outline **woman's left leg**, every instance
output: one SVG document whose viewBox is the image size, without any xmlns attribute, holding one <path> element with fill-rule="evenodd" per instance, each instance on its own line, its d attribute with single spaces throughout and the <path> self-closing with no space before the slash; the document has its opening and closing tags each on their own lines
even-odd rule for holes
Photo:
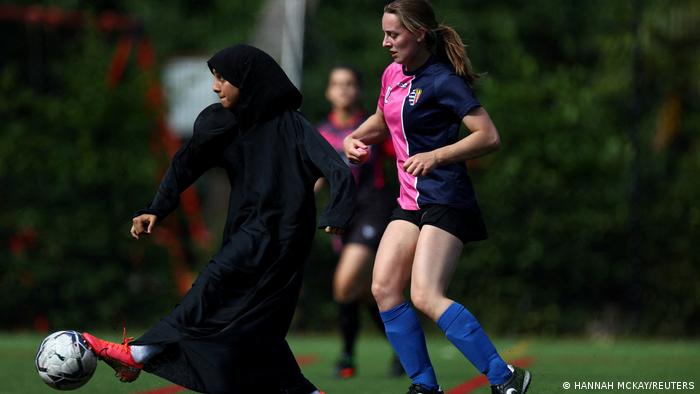
<svg viewBox="0 0 700 394">
<path fill-rule="evenodd" d="M 452 277 L 462 249 L 462 241 L 450 233 L 432 225 L 423 225 L 416 248 L 412 271 L 411 290 L 411 298 L 415 307 L 435 321 L 449 339 L 470 361 L 477 369 L 486 375 L 492 385 L 502 384 L 510 379 L 512 373 L 495 348 L 475 317 L 464 307 L 445 296 L 446 290 Z"/>
</svg>

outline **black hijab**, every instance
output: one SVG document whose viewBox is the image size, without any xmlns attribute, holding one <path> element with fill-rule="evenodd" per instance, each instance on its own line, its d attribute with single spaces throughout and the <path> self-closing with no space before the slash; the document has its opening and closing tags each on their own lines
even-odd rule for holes
<svg viewBox="0 0 700 394">
<path fill-rule="evenodd" d="M 217 52 L 207 63 L 210 69 L 215 70 L 229 82 L 241 90 L 239 100 L 232 110 L 236 115 L 242 126 L 248 127 L 258 122 L 272 117 L 288 109 L 295 110 L 301 105 L 302 95 L 291 82 L 280 66 L 274 60 L 271 56 L 259 49 L 248 45 L 236 45 Z"/>
</svg>

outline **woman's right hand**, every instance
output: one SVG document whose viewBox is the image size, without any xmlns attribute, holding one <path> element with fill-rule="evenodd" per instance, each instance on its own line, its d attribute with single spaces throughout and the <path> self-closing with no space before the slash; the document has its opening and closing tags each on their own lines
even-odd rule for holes
<svg viewBox="0 0 700 394">
<path fill-rule="evenodd" d="M 366 162 L 369 158 L 369 150 L 368 146 L 358 139 L 352 137 L 352 135 L 348 135 L 343 141 L 343 146 L 345 154 L 349 161 L 354 164 L 362 164 Z"/>
<path fill-rule="evenodd" d="M 139 235 L 145 233 L 150 234 L 157 220 L 156 215 L 150 214 L 142 214 L 132 219 L 133 224 L 130 232 L 133 238 L 139 239 Z"/>
</svg>

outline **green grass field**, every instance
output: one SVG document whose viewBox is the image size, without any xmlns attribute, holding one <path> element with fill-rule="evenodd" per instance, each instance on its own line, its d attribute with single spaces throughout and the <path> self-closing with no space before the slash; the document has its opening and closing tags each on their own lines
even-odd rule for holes
<svg viewBox="0 0 700 394">
<path fill-rule="evenodd" d="M 624 393 L 635 391 L 649 393 L 675 391 L 671 390 L 592 390 L 573 387 L 576 382 L 631 382 L 646 381 L 669 382 L 694 382 L 695 390 L 674 390 L 686 392 L 700 392 L 700 341 L 631 340 L 599 342 L 580 340 L 532 339 L 517 340 L 497 340 L 496 345 L 506 360 L 518 360 L 527 364 L 534 375 L 530 394 L 575 392 L 606 393 Z M 405 393 L 410 381 L 406 378 L 388 378 L 387 373 L 390 357 L 390 348 L 382 338 L 377 336 L 361 336 L 358 345 L 358 376 L 350 380 L 341 381 L 331 377 L 333 363 L 338 354 L 338 339 L 333 336 L 294 335 L 289 341 L 302 366 L 305 375 L 320 388 L 329 394 L 358 393 Z M 0 393 L 6 394 L 45 393 L 54 391 L 40 381 L 33 364 L 36 349 L 43 335 L 2 333 L 0 337 Z M 468 388 L 479 383 L 475 371 L 445 339 L 436 336 L 428 338 L 431 355 L 440 382 L 447 394 L 490 393 L 487 387 Z M 100 362 L 94 377 L 78 392 L 91 393 L 155 393 L 158 388 L 160 394 L 189 391 L 179 390 L 168 382 L 145 373 L 135 383 L 123 384 L 115 379 L 109 367 Z M 564 382 L 569 382 L 572 387 L 566 391 L 563 387 Z"/>
</svg>

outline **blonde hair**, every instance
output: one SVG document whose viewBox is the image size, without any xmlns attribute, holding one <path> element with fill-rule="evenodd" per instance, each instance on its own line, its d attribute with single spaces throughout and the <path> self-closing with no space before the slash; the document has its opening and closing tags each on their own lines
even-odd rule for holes
<svg viewBox="0 0 700 394">
<path fill-rule="evenodd" d="M 421 30 L 426 31 L 426 43 L 431 52 L 449 60 L 458 75 L 462 77 L 470 84 L 478 79 L 479 75 L 473 72 L 472 67 L 463 42 L 460 36 L 452 27 L 438 23 L 431 5 L 425 0 L 395 0 L 384 7 L 384 13 L 395 14 L 407 30 L 416 35 L 420 34 Z"/>
</svg>

